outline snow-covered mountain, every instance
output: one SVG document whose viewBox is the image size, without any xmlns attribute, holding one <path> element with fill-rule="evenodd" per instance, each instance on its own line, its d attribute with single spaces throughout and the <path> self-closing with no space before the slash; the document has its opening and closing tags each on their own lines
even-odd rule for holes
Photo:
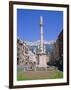
<svg viewBox="0 0 71 90">
<path fill-rule="evenodd" d="M 40 40 L 34 41 L 33 42 L 21 40 L 19 39 L 22 43 L 24 43 L 29 46 L 29 48 L 33 53 L 38 51 L 40 44 Z M 46 53 L 48 53 L 52 52 L 52 51 L 54 47 L 54 43 L 57 41 L 51 40 L 53 41 L 48 41 L 44 40 L 44 48 Z"/>
<path fill-rule="evenodd" d="M 57 42 L 53 40 L 48 42 L 49 41 L 44 40 L 44 46 L 46 53 L 48 53 L 52 52 L 53 48 L 54 48 L 54 43 Z M 40 40 L 38 40 L 33 42 L 25 41 L 24 41 L 26 44 L 30 46 L 31 47 L 29 47 L 32 52 L 34 52 L 36 50 L 37 53 L 40 43 Z"/>
<path fill-rule="evenodd" d="M 23 41 L 28 45 L 32 46 L 36 46 L 40 45 L 40 40 L 36 40 L 38 41 L 28 42 L 30 41 Z M 44 40 L 44 45 L 47 44 L 53 44 L 57 41 L 51 40 L 53 41 L 48 41 Z"/>
</svg>

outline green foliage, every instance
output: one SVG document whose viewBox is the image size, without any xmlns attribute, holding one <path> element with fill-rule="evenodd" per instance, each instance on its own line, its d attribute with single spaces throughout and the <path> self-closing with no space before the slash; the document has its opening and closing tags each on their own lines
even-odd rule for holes
<svg viewBox="0 0 71 90">
<path fill-rule="evenodd" d="M 58 70 L 51 70 L 53 71 L 41 72 L 43 71 L 37 72 L 33 72 L 33 75 L 32 72 L 27 72 L 32 74 L 25 75 L 27 74 L 24 73 L 26 72 L 20 71 L 17 73 L 17 79 L 18 81 L 25 80 L 32 80 L 45 79 L 56 79 L 63 78 L 63 72 Z M 43 77 L 40 75 L 42 72 L 43 76 Z M 46 73 L 47 73 L 47 74 L 46 75 Z"/>
<path fill-rule="evenodd" d="M 50 79 L 54 79 L 63 78 L 63 72 L 59 71 L 55 71 L 54 70 L 53 75 Z"/>
</svg>

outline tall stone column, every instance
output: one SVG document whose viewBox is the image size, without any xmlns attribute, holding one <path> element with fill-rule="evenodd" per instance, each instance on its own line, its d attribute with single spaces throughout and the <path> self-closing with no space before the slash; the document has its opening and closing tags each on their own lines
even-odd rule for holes
<svg viewBox="0 0 71 90">
<path fill-rule="evenodd" d="M 48 57 L 46 53 L 44 51 L 44 42 L 43 35 L 44 37 L 43 32 L 43 18 L 44 17 L 40 16 L 40 50 L 38 54 L 37 53 L 38 60 L 37 58 L 38 64 L 38 66 L 39 68 L 45 70 L 43 69 L 47 70 L 47 63 Z"/>
<path fill-rule="evenodd" d="M 44 46 L 43 41 L 44 43 L 43 38 L 43 18 L 44 17 L 40 16 L 40 38 L 41 36 L 40 41 L 40 53 L 44 53 L 44 47 L 43 44 Z"/>
</svg>

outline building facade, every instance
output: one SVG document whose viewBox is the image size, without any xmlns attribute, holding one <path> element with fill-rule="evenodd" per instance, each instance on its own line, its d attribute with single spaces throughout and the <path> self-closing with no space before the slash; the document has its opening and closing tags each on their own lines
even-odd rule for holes
<svg viewBox="0 0 71 90">
<path fill-rule="evenodd" d="M 29 49 L 29 47 L 26 43 L 19 39 L 17 39 L 17 65 L 23 67 L 24 70 L 26 71 L 31 70 L 36 68 L 33 67 L 35 67 L 37 62 L 36 61 L 36 55 L 33 54 Z"/>
<path fill-rule="evenodd" d="M 55 43 L 54 42 L 54 47 L 53 51 L 52 51 L 50 56 L 50 60 L 49 64 L 53 65 L 58 67 L 58 69 L 63 70 L 63 30 L 62 30 L 59 35 Z"/>
</svg>

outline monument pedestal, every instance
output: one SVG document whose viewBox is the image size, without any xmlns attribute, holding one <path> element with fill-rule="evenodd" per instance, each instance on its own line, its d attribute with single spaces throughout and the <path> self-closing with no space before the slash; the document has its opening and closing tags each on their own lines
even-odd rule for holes
<svg viewBox="0 0 71 90">
<path fill-rule="evenodd" d="M 48 56 L 46 55 L 48 54 L 43 54 L 45 53 L 41 54 L 38 54 L 38 67 L 47 67 L 47 63 L 49 60 Z"/>
</svg>

